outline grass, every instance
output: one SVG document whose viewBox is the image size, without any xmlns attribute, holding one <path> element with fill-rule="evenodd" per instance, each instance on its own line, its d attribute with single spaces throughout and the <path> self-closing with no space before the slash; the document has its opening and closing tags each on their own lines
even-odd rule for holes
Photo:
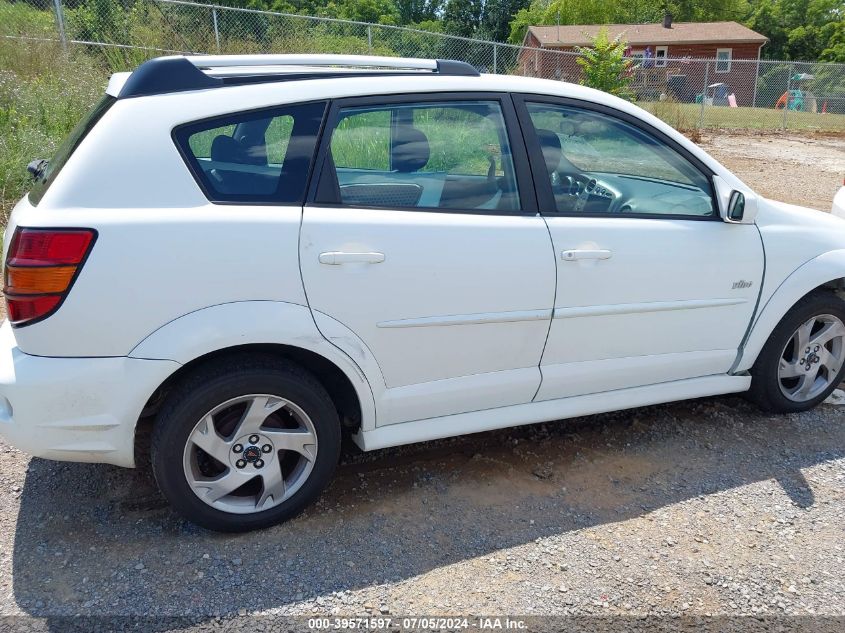
<svg viewBox="0 0 845 633">
<path fill-rule="evenodd" d="M 413 126 L 423 132 L 428 140 L 430 152 L 428 163 L 419 171 L 482 176 L 487 174 L 490 154 L 497 156 L 502 152 L 496 124 L 501 125 L 501 115 L 498 111 L 480 112 L 459 107 L 439 107 L 434 104 L 430 107 L 421 109 L 397 107 L 387 110 L 353 112 L 341 121 L 332 140 L 332 154 L 335 164 L 340 167 L 381 170 L 389 170 L 390 142 L 389 136 L 391 112 L 403 113 L 413 122 Z M 497 157 L 497 165 L 501 168 L 501 162 Z"/>
<path fill-rule="evenodd" d="M 4 227 L 12 207 L 28 188 L 30 179 L 25 166 L 35 158 L 50 158 L 60 142 L 103 94 L 109 74 L 81 51 L 66 57 L 53 43 L 26 43 L 0 38 L 0 221 Z"/>
<path fill-rule="evenodd" d="M 784 111 L 771 108 L 753 108 L 743 107 L 733 108 L 725 106 L 704 106 L 703 128 L 729 129 L 774 130 L 785 128 L 789 130 L 836 132 L 845 132 L 845 115 L 839 114 L 787 111 L 784 120 Z M 701 120 L 701 104 L 659 102 L 641 102 L 637 104 L 678 129 L 686 130 L 698 127 Z"/>
</svg>

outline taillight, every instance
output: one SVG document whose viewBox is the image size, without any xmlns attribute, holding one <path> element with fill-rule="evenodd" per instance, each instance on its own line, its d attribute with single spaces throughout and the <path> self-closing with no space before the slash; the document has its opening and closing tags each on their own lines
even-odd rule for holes
<svg viewBox="0 0 845 633">
<path fill-rule="evenodd" d="M 67 294 L 96 237 L 96 233 L 89 229 L 60 229 L 22 228 L 18 227 L 12 237 L 6 259 L 4 291 L 8 309 L 9 318 L 13 325 L 19 326 L 45 318 L 57 309 Z"/>
</svg>

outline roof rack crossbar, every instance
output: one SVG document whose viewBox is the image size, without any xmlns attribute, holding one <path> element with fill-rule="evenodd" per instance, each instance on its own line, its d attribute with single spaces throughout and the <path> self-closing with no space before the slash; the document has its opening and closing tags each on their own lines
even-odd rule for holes
<svg viewBox="0 0 845 633">
<path fill-rule="evenodd" d="M 307 70 L 336 68 L 391 72 L 410 71 L 427 71 L 445 76 L 479 76 L 478 70 L 464 62 L 451 60 L 345 55 L 286 55 L 240 55 L 176 56 L 155 58 L 144 63 L 128 76 L 119 93 L 118 98 L 127 98 L 220 87 L 231 84 L 233 79 L 237 80 L 241 68 L 244 80 L 257 74 L 265 75 L 269 81 L 276 75 L 281 80 L 298 72 Z M 215 70 L 229 69 L 223 73 L 228 79 L 213 76 Z M 277 72 L 273 72 L 273 67 L 285 67 Z"/>
</svg>

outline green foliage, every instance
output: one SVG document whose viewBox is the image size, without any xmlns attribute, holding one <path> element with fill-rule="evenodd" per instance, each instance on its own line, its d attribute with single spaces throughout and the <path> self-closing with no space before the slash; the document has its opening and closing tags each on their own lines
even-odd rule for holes
<svg viewBox="0 0 845 633">
<path fill-rule="evenodd" d="M 610 39 L 607 29 L 602 28 L 593 39 L 591 47 L 578 47 L 579 56 L 576 60 L 583 70 L 582 85 L 592 87 L 626 99 L 633 99 L 633 94 L 629 88 L 631 73 L 632 61 L 624 56 L 626 43 L 620 36 Z"/>
<path fill-rule="evenodd" d="M 477 31 L 481 24 L 483 8 L 483 0 L 447 0 L 443 15 L 443 20 L 446 32 L 465 37 L 470 37 Z"/>
<path fill-rule="evenodd" d="M 486 0 L 480 26 L 476 34 L 477 38 L 502 42 L 507 41 L 511 31 L 510 23 L 518 13 L 529 5 L 529 0 Z"/>
<path fill-rule="evenodd" d="M 102 95 L 107 81 L 107 73 L 98 63 L 82 52 L 65 56 L 55 44 L 34 42 L 24 43 L 0 38 L 0 222 L 3 226 L 13 205 L 29 186 L 30 179 L 25 167 L 34 158 L 50 158 L 59 143 Z"/>
<path fill-rule="evenodd" d="M 439 17 L 444 3 L 443 0 L 396 0 L 395 4 L 399 15 L 399 24 L 417 24 L 421 23 L 439 21 Z"/>
<path fill-rule="evenodd" d="M 773 59 L 845 62 L 845 12 L 841 0 L 755 0 L 747 22 L 749 27 L 768 36 L 770 40 L 763 50 L 764 58 Z"/>
<path fill-rule="evenodd" d="M 362 22 L 386 24 L 397 24 L 399 20 L 399 13 L 394 0 L 332 0 L 318 11 L 317 15 L 321 15 Z"/>
</svg>

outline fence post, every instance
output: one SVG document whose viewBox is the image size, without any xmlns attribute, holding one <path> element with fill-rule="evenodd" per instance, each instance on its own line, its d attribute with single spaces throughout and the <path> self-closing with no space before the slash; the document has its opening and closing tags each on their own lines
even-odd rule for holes
<svg viewBox="0 0 845 633">
<path fill-rule="evenodd" d="M 709 67 L 710 63 L 708 60 L 705 67 L 704 84 L 703 90 L 701 94 L 701 105 L 700 112 L 699 129 L 703 128 L 704 119 L 705 101 L 707 97 L 707 87 L 709 83 Z"/>
<path fill-rule="evenodd" d="M 760 72 L 760 67 L 761 61 L 759 57 L 759 51 L 758 54 L 758 58 L 756 63 L 756 67 L 754 79 L 754 88 L 752 104 L 752 108 L 756 108 L 756 100 L 758 92 L 758 87 Z"/>
<path fill-rule="evenodd" d="M 791 63 L 789 69 L 789 73 L 787 78 L 786 95 L 786 103 L 784 104 L 783 111 L 782 128 L 784 131 L 787 127 L 787 112 L 789 108 L 791 95 L 790 94 L 791 82 L 794 70 L 794 63 Z"/>
<path fill-rule="evenodd" d="M 53 0 L 54 8 L 56 16 L 58 32 L 63 51 L 66 53 L 68 50 L 68 44 L 66 32 L 62 5 L 60 0 Z"/>
<path fill-rule="evenodd" d="M 213 27 L 214 31 L 217 52 L 220 53 L 221 49 L 219 28 L 218 25 L 218 21 L 217 12 L 216 8 L 212 8 Z"/>
<path fill-rule="evenodd" d="M 493 51 L 493 74 L 497 74 L 497 51 L 498 47 L 496 43 L 492 43 Z"/>
<path fill-rule="evenodd" d="M 370 54 L 372 54 L 373 50 L 372 35 L 372 25 L 368 25 L 367 27 L 367 31 L 368 49 Z"/>
</svg>

